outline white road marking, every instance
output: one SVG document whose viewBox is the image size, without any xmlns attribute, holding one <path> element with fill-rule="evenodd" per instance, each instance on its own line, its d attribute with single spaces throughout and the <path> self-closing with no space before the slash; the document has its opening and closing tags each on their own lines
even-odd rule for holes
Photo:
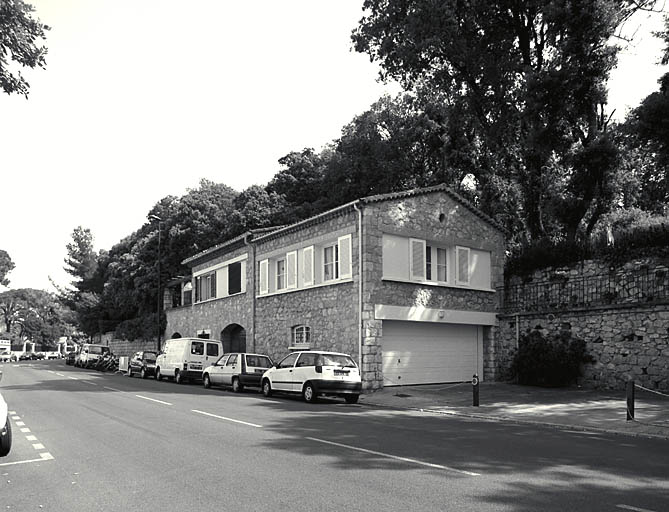
<svg viewBox="0 0 669 512">
<path fill-rule="evenodd" d="M 29 433 L 31 432 L 29 428 L 25 427 L 23 428 L 22 428 L 19 430 L 23 433 Z"/>
<path fill-rule="evenodd" d="M 11 415 L 13 415 L 17 414 L 16 411 L 9 411 L 7 412 Z"/>
<path fill-rule="evenodd" d="M 56 372 L 56 375 L 61 376 L 65 376 L 61 373 Z"/>
<path fill-rule="evenodd" d="M 26 439 L 29 441 L 35 441 L 37 440 L 36 436 L 32 435 L 28 435 L 27 437 L 26 435 Z"/>
<path fill-rule="evenodd" d="M 192 410 L 192 412 L 228 421 L 238 423 L 257 428 L 262 428 L 262 425 L 247 422 L 226 417 L 221 416 L 206 412 L 197 410 Z"/>
<path fill-rule="evenodd" d="M 430 463 L 404 457 L 397 456 L 376 451 L 366 449 L 343 444 L 320 439 L 311 437 L 306 437 L 306 439 L 343 448 L 388 458 L 420 465 L 432 468 L 445 470 L 471 476 L 480 476 L 480 473 L 471 472 L 437 464 Z"/>
<path fill-rule="evenodd" d="M 174 404 L 164 401 L 147 397 L 140 395 L 135 395 L 136 397 L 151 401 L 167 405 L 172 405 Z"/>
<path fill-rule="evenodd" d="M 32 445 L 34 449 L 38 450 L 42 450 L 44 449 L 44 445 L 40 443 L 36 443 Z"/>
<path fill-rule="evenodd" d="M 118 389 L 105 386 L 103 386 L 103 388 L 109 390 L 118 392 L 122 392 L 122 391 Z"/>
<path fill-rule="evenodd" d="M 83 382 L 86 383 L 90 385 L 97 386 L 97 384 L 89 381 L 88 380 L 80 379 L 82 383 Z"/>
<path fill-rule="evenodd" d="M 80 380 L 76 377 L 68 376 L 69 379 L 76 380 Z"/>
<path fill-rule="evenodd" d="M 637 512 L 656 512 L 650 509 L 640 508 L 623 504 L 619 504 L 615 507 L 622 509 L 629 510 Z"/>
<path fill-rule="evenodd" d="M 0 467 L 5 466 L 9 466 L 14 465 L 31 463 L 36 462 L 40 462 L 48 460 L 54 460 L 54 458 L 49 452 L 40 453 L 40 459 L 34 459 L 19 461 L 4 463 L 0 463 Z"/>
<path fill-rule="evenodd" d="M 47 370 L 48 372 L 53 374 L 56 373 L 52 370 Z"/>
<path fill-rule="evenodd" d="M 20 416 L 16 415 L 13 415 L 12 417 L 11 415 L 11 419 L 16 420 L 20 420 Z"/>
<path fill-rule="evenodd" d="M 16 421 L 16 425 L 20 427 L 26 426 L 25 425 L 25 423 L 21 421 Z"/>
</svg>

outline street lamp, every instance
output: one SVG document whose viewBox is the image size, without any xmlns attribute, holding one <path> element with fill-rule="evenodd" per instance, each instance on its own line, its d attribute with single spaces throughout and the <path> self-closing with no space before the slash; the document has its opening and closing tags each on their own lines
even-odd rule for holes
<svg viewBox="0 0 669 512">
<path fill-rule="evenodd" d="M 162 299 L 160 286 L 161 284 L 161 225 L 162 219 L 156 215 L 152 214 L 147 217 L 151 220 L 155 220 L 158 221 L 158 246 L 157 269 L 158 270 L 157 277 L 158 284 L 157 288 L 158 290 L 157 307 L 157 351 L 160 352 L 160 334 L 161 336 L 160 319 L 161 305 Z"/>
</svg>

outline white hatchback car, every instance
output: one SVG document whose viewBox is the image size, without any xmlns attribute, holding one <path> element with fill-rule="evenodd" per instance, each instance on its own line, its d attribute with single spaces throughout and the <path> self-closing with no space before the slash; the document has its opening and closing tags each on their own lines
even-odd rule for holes
<svg viewBox="0 0 669 512">
<path fill-rule="evenodd" d="M 360 372 L 356 364 L 349 355 L 341 353 L 318 351 L 301 351 L 292 353 L 285 357 L 278 363 L 263 374 L 261 383 L 263 394 L 267 397 L 271 396 L 273 392 L 287 392 L 301 394 L 306 402 L 315 402 L 319 395 L 336 396 L 343 397 L 347 403 L 357 403 L 362 388 Z"/>
</svg>

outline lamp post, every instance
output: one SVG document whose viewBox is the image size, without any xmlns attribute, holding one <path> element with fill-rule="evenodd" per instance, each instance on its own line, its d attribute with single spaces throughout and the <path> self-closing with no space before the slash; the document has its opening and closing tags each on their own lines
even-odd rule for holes
<svg viewBox="0 0 669 512">
<path fill-rule="evenodd" d="M 161 332 L 160 323 L 160 317 L 162 297 L 161 292 L 161 225 L 162 219 L 156 215 L 149 215 L 149 219 L 158 221 L 158 246 L 157 269 L 157 282 L 158 280 L 157 292 L 157 351 L 160 352 L 160 336 Z"/>
</svg>

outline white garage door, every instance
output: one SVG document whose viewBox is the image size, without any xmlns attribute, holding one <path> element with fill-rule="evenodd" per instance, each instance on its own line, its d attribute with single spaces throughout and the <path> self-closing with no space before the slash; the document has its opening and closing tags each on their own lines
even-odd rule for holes
<svg viewBox="0 0 669 512">
<path fill-rule="evenodd" d="M 384 386 L 470 381 L 474 373 L 482 374 L 481 340 L 478 335 L 479 327 L 470 325 L 432 323 L 384 320 L 382 341 Z"/>
</svg>

